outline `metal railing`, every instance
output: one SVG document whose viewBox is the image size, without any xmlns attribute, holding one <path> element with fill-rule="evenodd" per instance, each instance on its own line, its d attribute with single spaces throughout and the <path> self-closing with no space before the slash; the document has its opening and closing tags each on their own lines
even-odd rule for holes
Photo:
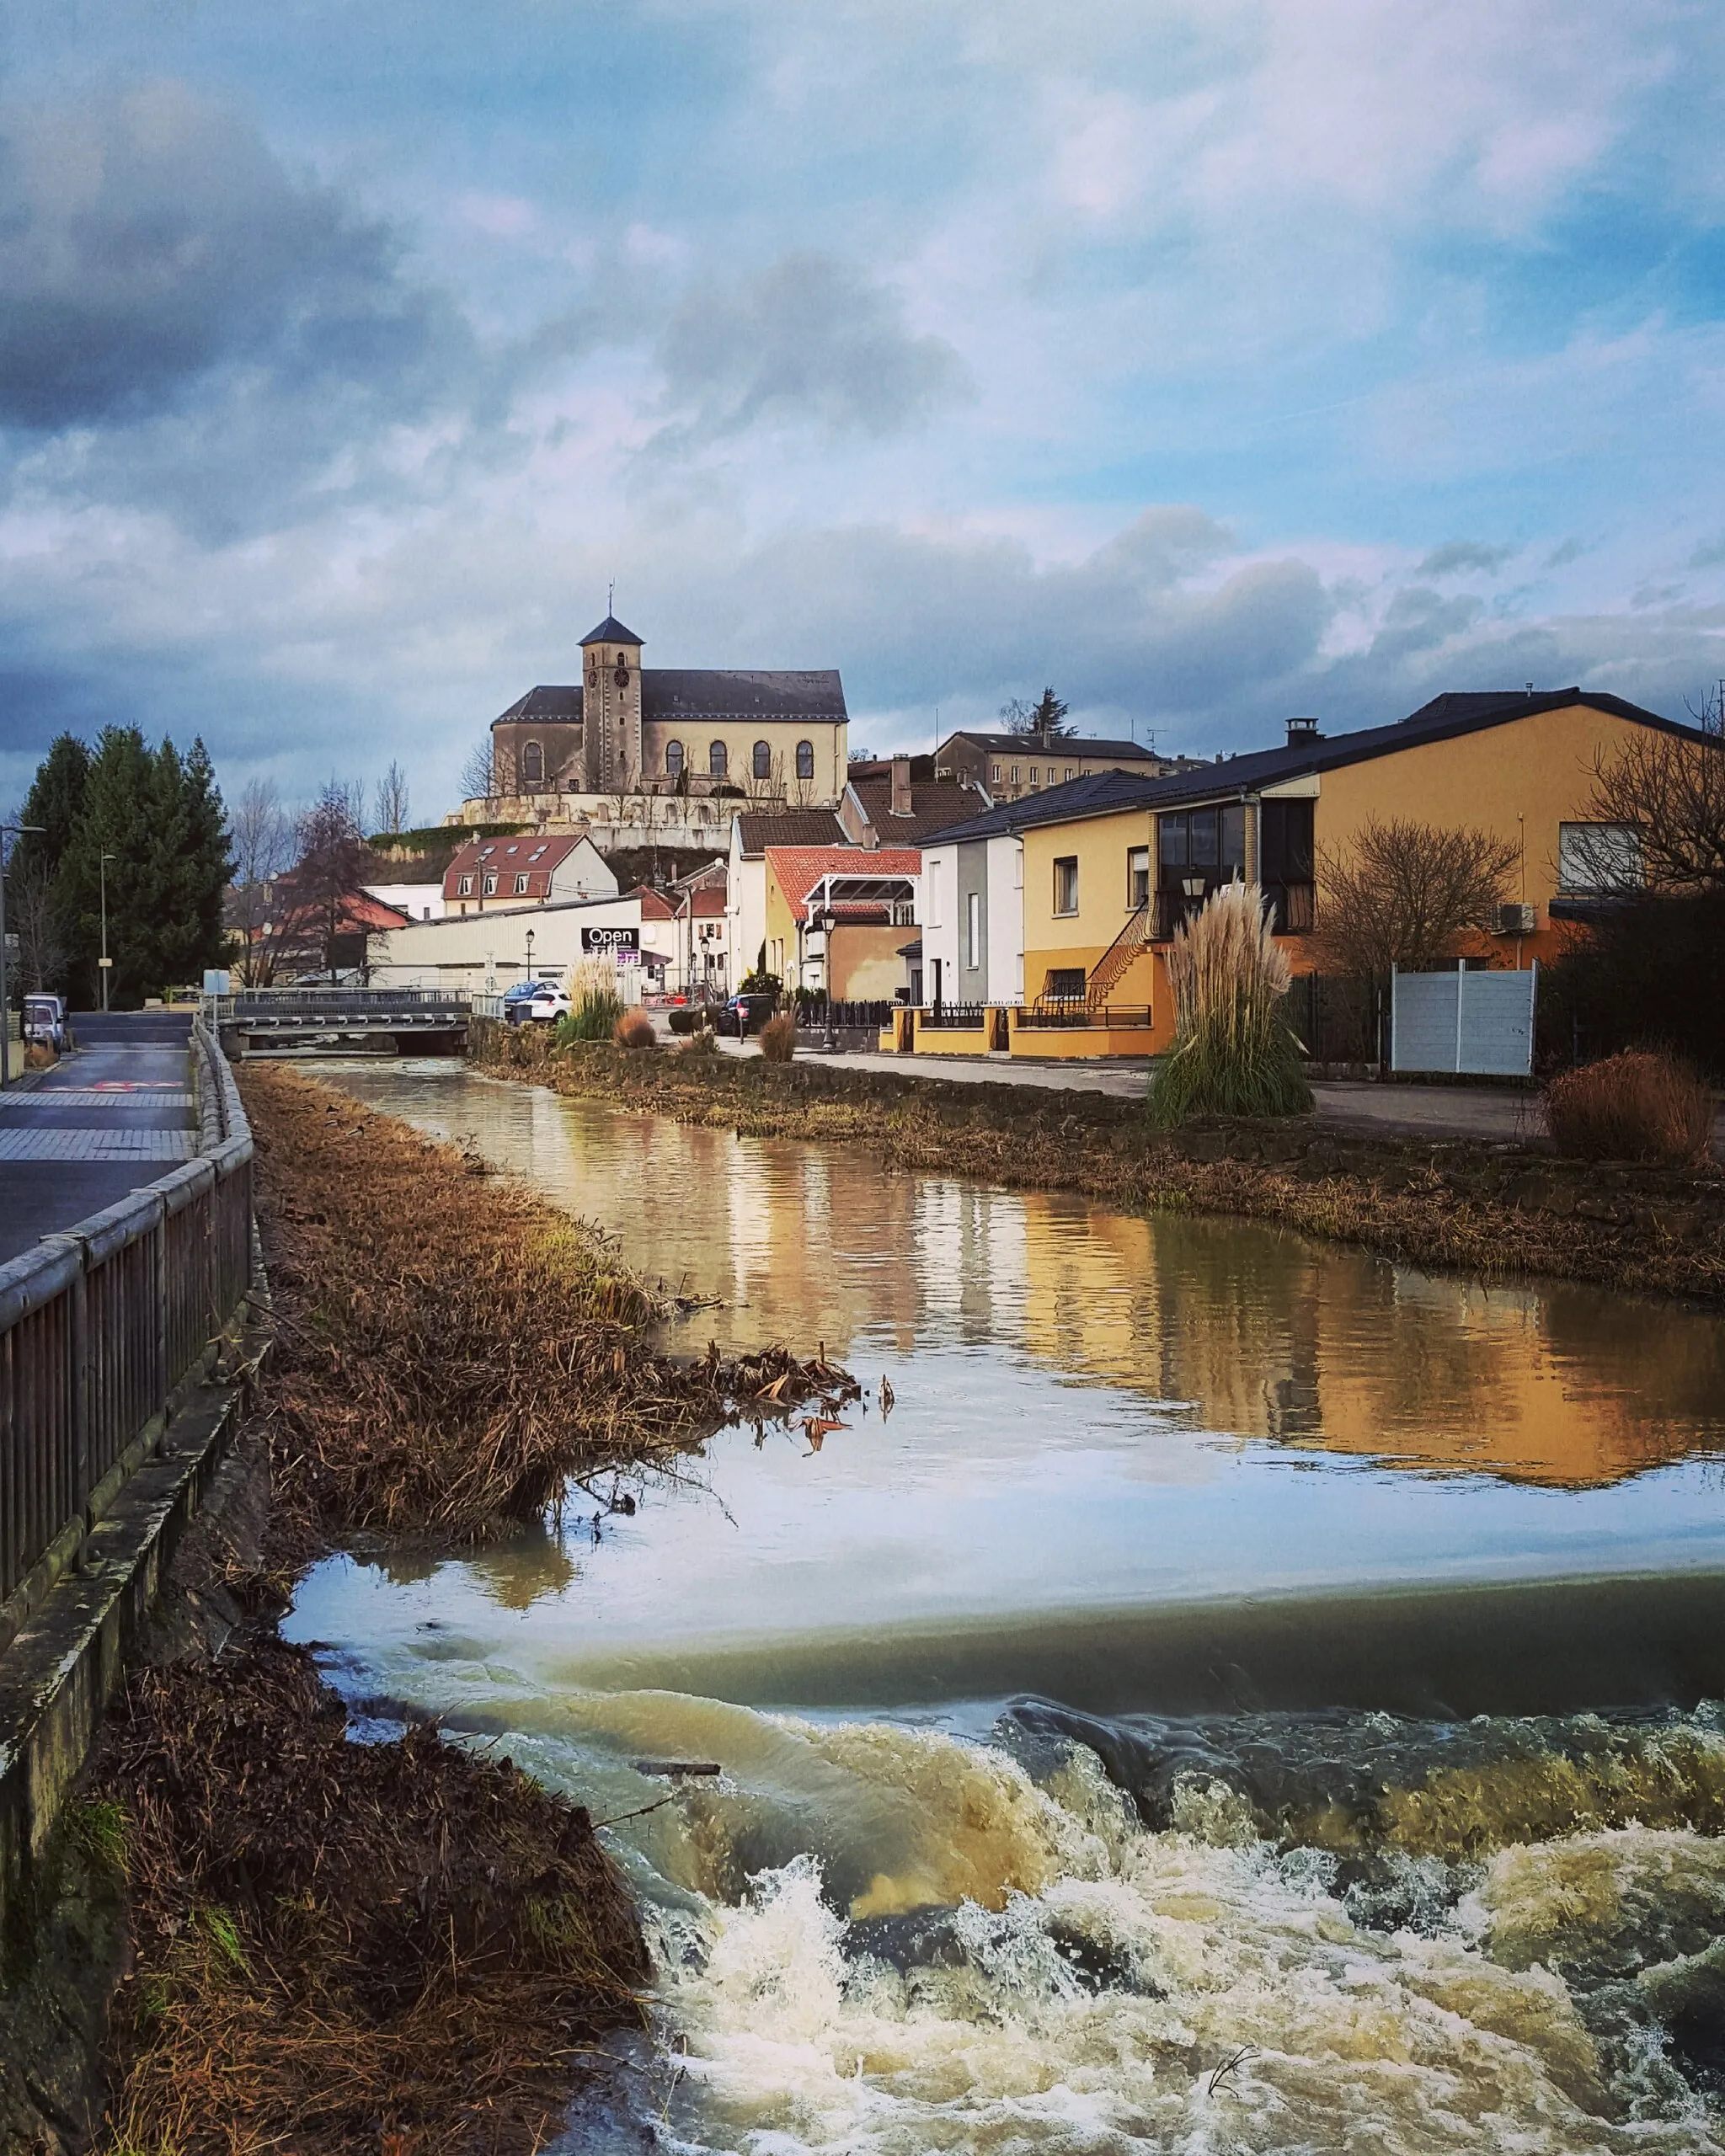
<svg viewBox="0 0 1725 2156">
<path fill-rule="evenodd" d="M 961 1004 L 944 1003 L 937 1006 L 927 1006 L 919 1011 L 916 1022 L 919 1030 L 985 1030 L 987 1024 L 986 1007 L 980 1003 Z"/>
<path fill-rule="evenodd" d="M 192 1041 L 200 1104 L 200 1155 L 121 1201 L 0 1267 L 0 1648 L 40 1599 L 45 1571 L 56 1575 L 159 1438 L 173 1398 L 241 1305 L 251 1276 L 252 1140 L 232 1074 L 206 1027 L 199 1021 Z"/>
<path fill-rule="evenodd" d="M 1039 1000 L 1036 1005 L 1018 1011 L 1016 1022 L 1019 1029 L 1146 1028 L 1151 1024 L 1151 1013 L 1148 1006 L 1087 1005 L 1081 1001 L 1065 1000 Z"/>
</svg>

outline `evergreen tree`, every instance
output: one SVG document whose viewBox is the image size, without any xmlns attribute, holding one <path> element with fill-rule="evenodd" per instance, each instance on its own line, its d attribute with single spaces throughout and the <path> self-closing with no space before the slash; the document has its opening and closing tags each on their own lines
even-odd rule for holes
<svg viewBox="0 0 1725 2156">
<path fill-rule="evenodd" d="M 211 759 L 200 736 L 195 738 L 184 763 L 185 843 L 181 919 L 184 924 L 184 963 L 177 977 L 190 982 L 200 980 L 205 969 L 222 965 L 231 942 L 226 921 L 227 893 L 235 865 L 228 819 Z"/>
<path fill-rule="evenodd" d="M 13 857 L 17 873 L 54 878 L 67 852 L 83 811 L 90 768 L 90 755 L 85 743 L 68 733 L 58 736 L 36 771 L 19 821 L 26 825 L 40 827 L 41 835 L 27 835 L 20 838 Z"/>
<path fill-rule="evenodd" d="M 61 867 L 72 947 L 72 978 L 74 997 L 89 1007 L 100 998 L 102 857 L 109 854 L 105 877 L 110 1001 L 115 1007 L 135 1008 L 163 987 L 154 945 L 152 907 L 161 899 L 154 869 L 155 760 L 136 728 L 112 726 L 103 730 L 92 760 L 83 809 Z"/>
</svg>

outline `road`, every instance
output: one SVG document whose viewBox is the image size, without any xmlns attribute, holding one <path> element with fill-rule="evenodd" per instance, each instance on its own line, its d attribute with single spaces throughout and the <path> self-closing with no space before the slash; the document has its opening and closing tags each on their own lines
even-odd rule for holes
<svg viewBox="0 0 1725 2156">
<path fill-rule="evenodd" d="M 1318 1121 L 1339 1129 L 1425 1137 L 1471 1137 L 1487 1142 L 1541 1141 L 1546 1134 L 1537 1102 L 1530 1093 L 1512 1088 L 1434 1086 L 1330 1080 L 1313 1085 Z M 996 1082 L 1057 1090 L 1089 1091 L 1125 1098 L 1141 1098 L 1146 1091 L 1149 1065 L 1142 1059 L 1103 1065 L 944 1056 L 830 1054 L 799 1046 L 798 1059 L 852 1068 L 889 1064 L 894 1070 L 959 1083 Z M 724 1052 L 758 1054 L 756 1044 L 721 1041 Z"/>
<path fill-rule="evenodd" d="M 197 1144 L 190 1071 L 190 1014 L 147 1012 L 75 1017 L 72 1027 L 81 1046 L 52 1069 L 0 1091 L 0 1263 L 28 1249 L 42 1235 L 64 1230 L 119 1200 L 195 1152 Z"/>
</svg>

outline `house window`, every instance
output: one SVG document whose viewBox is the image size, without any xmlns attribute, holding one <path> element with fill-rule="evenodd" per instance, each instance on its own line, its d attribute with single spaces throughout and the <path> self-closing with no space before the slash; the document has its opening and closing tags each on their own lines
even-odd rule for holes
<svg viewBox="0 0 1725 2156">
<path fill-rule="evenodd" d="M 1032 766 L 1029 769 L 1029 786 L 1032 790 L 1037 790 L 1039 787 L 1040 781 L 1039 767 Z"/>
<path fill-rule="evenodd" d="M 679 740 L 673 739 L 666 744 L 665 754 L 665 765 L 666 775 L 673 779 L 681 776 L 685 766 L 685 745 Z"/>
<path fill-rule="evenodd" d="M 967 894 L 966 926 L 966 952 L 965 963 L 968 969 L 975 970 L 980 967 L 981 938 L 981 894 L 974 890 Z"/>
<path fill-rule="evenodd" d="M 1567 822 L 1559 825 L 1558 883 L 1562 890 L 1581 893 L 1598 893 L 1637 889 L 1645 880 L 1641 836 L 1635 826 L 1625 824 Z"/>
<path fill-rule="evenodd" d="M 995 783 L 1001 782 L 1002 766 L 997 761 L 991 764 L 991 782 Z"/>
<path fill-rule="evenodd" d="M 522 755 L 522 775 L 526 785 L 536 787 L 542 784 L 544 777 L 544 754 L 542 744 L 537 741 L 529 741 L 525 745 Z"/>
<path fill-rule="evenodd" d="M 1052 969 L 1047 974 L 1045 994 L 1048 999 L 1056 1001 L 1082 1001 L 1086 995 L 1086 974 L 1083 967 L 1068 969 Z"/>
<path fill-rule="evenodd" d="M 1020 782 L 1020 766 L 1015 765 L 1011 767 L 1010 782 L 1016 787 Z"/>
<path fill-rule="evenodd" d="M 927 902 L 927 925 L 932 927 L 940 926 L 943 923 L 942 905 L 944 864 L 937 859 L 927 862 L 926 882 Z"/>
<path fill-rule="evenodd" d="M 495 895 L 499 881 L 495 872 L 487 873 L 483 879 L 483 895 Z"/>
<path fill-rule="evenodd" d="M 1235 879 L 1244 875 L 1245 814 L 1243 804 L 1235 803 L 1165 814 L 1158 818 L 1158 837 L 1162 884 L 1180 883 L 1188 876 L 1201 877 L 1208 886 Z"/>
<path fill-rule="evenodd" d="M 1127 857 L 1128 879 L 1127 885 L 1127 906 L 1135 911 L 1146 905 L 1149 893 L 1149 848 L 1139 848 L 1130 851 Z"/>
<path fill-rule="evenodd" d="M 473 894 L 474 878 L 470 874 L 464 874 L 459 878 L 458 895 L 465 897 Z"/>
<path fill-rule="evenodd" d="M 526 873 L 519 873 L 515 876 L 514 890 L 515 894 L 521 895 L 527 894 L 529 880 Z"/>
<path fill-rule="evenodd" d="M 752 776 L 757 782 L 769 780 L 772 775 L 772 753 L 770 745 L 766 740 L 757 740 L 753 745 L 751 760 Z"/>
<path fill-rule="evenodd" d="M 1063 782 L 1070 782 L 1074 775 L 1073 766 L 1065 766 L 1063 770 L 1062 777 Z"/>
<path fill-rule="evenodd" d="M 1054 879 L 1054 911 L 1056 915 L 1076 915 L 1078 911 L 1078 862 L 1076 856 L 1055 858 L 1053 864 Z"/>
<path fill-rule="evenodd" d="M 800 781 L 809 781 L 814 777 L 814 750 L 812 741 L 804 739 L 797 744 L 795 754 L 795 768 L 797 778 Z"/>
<path fill-rule="evenodd" d="M 728 775 L 728 753 L 724 740 L 714 739 L 710 743 L 708 755 L 709 775 L 715 777 L 723 778 Z"/>
</svg>

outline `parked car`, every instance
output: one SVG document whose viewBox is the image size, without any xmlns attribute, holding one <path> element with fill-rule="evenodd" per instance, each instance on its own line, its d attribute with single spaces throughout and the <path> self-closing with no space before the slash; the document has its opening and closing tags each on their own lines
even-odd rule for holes
<svg viewBox="0 0 1725 2156">
<path fill-rule="evenodd" d="M 558 984 L 542 983 L 538 985 L 533 995 L 516 1006 L 521 1021 L 551 1023 L 571 1011 L 571 1000 L 566 990 Z"/>
<path fill-rule="evenodd" d="M 26 995 L 23 1011 L 23 1038 L 26 1043 L 35 1043 L 50 1045 L 57 1054 L 66 1046 L 66 1005 L 61 997 L 45 994 Z"/>
<path fill-rule="evenodd" d="M 502 1000 L 505 1022 L 515 1024 L 536 1014 L 531 1007 L 538 1000 L 563 993 L 558 983 L 551 980 L 532 979 L 515 984 L 503 993 Z"/>
<path fill-rule="evenodd" d="M 776 993 L 750 991 L 736 994 L 716 1012 L 713 1021 L 714 1029 L 724 1036 L 741 1038 L 758 1031 L 776 1011 L 778 1000 Z"/>
</svg>

